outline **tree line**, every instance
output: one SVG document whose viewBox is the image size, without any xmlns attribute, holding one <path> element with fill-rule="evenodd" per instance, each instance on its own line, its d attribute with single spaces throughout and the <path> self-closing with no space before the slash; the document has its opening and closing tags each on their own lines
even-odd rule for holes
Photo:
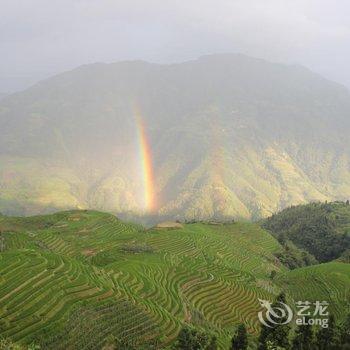
<svg viewBox="0 0 350 350">
<path fill-rule="evenodd" d="M 283 246 L 285 250 L 281 257 L 282 262 L 290 263 L 290 268 L 321 262 L 328 262 L 338 258 L 350 250 L 350 233 L 348 228 L 350 223 L 350 205 L 348 201 L 347 202 L 319 203 L 314 203 L 303 205 L 293 206 L 273 215 L 262 222 L 262 227 L 271 232 Z M 301 259 L 296 258 L 295 246 L 301 249 Z M 306 252 L 312 255 L 313 259 L 311 259 Z"/>
<path fill-rule="evenodd" d="M 335 318 L 330 314 L 328 321 L 328 328 L 316 328 L 307 322 L 305 325 L 300 325 L 292 332 L 290 324 L 283 324 L 284 319 L 282 317 L 279 322 L 269 327 L 262 325 L 257 344 L 249 340 L 247 329 L 243 323 L 239 325 L 232 337 L 230 346 L 227 350 L 244 350 L 256 348 L 259 350 L 350 350 L 350 313 L 344 322 L 340 323 L 336 323 Z M 214 350 L 218 349 L 217 338 L 213 335 L 198 330 L 187 325 L 181 330 L 173 347 L 174 350 Z M 286 299 L 284 293 L 280 293 L 272 307 L 274 307 L 281 302 L 285 303 Z"/>
</svg>

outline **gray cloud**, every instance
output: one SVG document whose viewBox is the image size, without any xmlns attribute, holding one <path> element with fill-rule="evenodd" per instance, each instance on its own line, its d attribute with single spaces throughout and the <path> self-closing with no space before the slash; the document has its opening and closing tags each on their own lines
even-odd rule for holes
<svg viewBox="0 0 350 350">
<path fill-rule="evenodd" d="M 349 20 L 350 3 L 345 0 L 202 0 L 179 1 L 159 0 L 132 0 L 126 1 L 110 0 L 1 0 L 0 20 L 0 92 L 22 88 L 41 78 L 84 64 L 98 61 L 109 62 L 127 59 L 142 59 L 157 62 L 172 62 L 196 58 L 203 54 L 221 52 L 239 52 L 276 61 L 302 64 L 332 79 L 350 86 L 350 72 L 348 66 L 350 59 L 350 24 Z"/>
</svg>

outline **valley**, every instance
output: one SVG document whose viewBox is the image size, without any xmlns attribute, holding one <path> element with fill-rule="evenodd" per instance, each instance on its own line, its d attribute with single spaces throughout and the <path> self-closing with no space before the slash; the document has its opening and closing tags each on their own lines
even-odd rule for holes
<svg viewBox="0 0 350 350">
<path fill-rule="evenodd" d="M 76 210 L 28 218 L 0 216 L 1 249 L 0 270 L 0 306 L 1 314 L 0 335 L 23 344 L 38 344 L 45 349 L 93 349 L 102 348 L 112 342 L 135 349 L 148 348 L 166 348 L 171 345 L 184 323 L 215 334 L 220 349 L 226 349 L 236 325 L 244 322 L 253 341 L 259 333 L 260 325 L 257 317 L 260 307 L 258 299 L 273 300 L 279 292 L 285 291 L 290 302 L 300 300 L 326 300 L 330 303 L 329 310 L 339 319 L 345 317 L 344 311 L 350 301 L 350 265 L 342 262 L 331 262 L 290 270 L 276 258 L 276 253 L 283 251 L 283 246 L 270 234 L 255 223 L 241 222 L 227 223 L 203 222 L 183 223 L 176 226 L 167 225 L 146 229 L 140 225 L 123 222 L 112 215 L 96 211 Z M 271 277 L 272 270 L 276 276 Z"/>
</svg>

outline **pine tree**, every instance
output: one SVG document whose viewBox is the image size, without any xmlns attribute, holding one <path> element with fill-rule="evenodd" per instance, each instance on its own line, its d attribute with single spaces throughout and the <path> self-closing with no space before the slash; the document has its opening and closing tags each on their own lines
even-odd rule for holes
<svg viewBox="0 0 350 350">
<path fill-rule="evenodd" d="M 343 349 L 345 349 L 350 350 L 350 315 L 349 313 L 345 321 L 340 327 L 340 340 L 342 348 Z"/>
<path fill-rule="evenodd" d="M 193 330 L 192 330 L 186 327 L 182 328 L 177 338 L 177 341 L 174 347 L 176 349 L 192 350 L 193 340 L 193 335 L 194 337 Z"/>
<path fill-rule="evenodd" d="M 283 317 L 278 318 L 270 317 L 277 322 L 269 327 L 262 325 L 259 340 L 258 350 L 268 350 L 267 343 L 277 348 L 279 347 L 285 349 L 290 349 L 289 337 L 290 327 L 288 324 L 284 324 L 287 320 L 287 316 Z M 280 307 L 282 303 L 286 304 L 286 295 L 282 292 L 276 299 L 276 300 L 272 305 L 272 309 L 276 310 L 276 308 Z"/>
<path fill-rule="evenodd" d="M 308 321 L 306 325 L 301 325 L 297 328 L 295 332 L 295 336 L 292 343 L 292 350 L 308 350 L 312 349 L 313 345 L 313 331 L 312 326 L 308 324 Z"/>
<path fill-rule="evenodd" d="M 207 350 L 217 350 L 217 338 L 214 336 L 212 336 L 209 344 L 207 348 Z"/>
<path fill-rule="evenodd" d="M 231 346 L 231 350 L 246 350 L 248 346 L 248 341 L 247 332 L 246 328 L 244 324 L 240 324 L 237 329 L 237 331 L 235 335 L 233 336 Z"/>
<path fill-rule="evenodd" d="M 272 328 L 270 328 L 262 324 L 260 334 L 258 340 L 258 350 L 267 350 L 267 343 L 269 336 L 272 332 Z"/>
<path fill-rule="evenodd" d="M 188 327 L 181 328 L 181 330 L 173 347 L 174 349 L 185 350 L 201 350 L 199 349 L 208 350 L 217 350 L 217 340 L 215 336 L 210 336 L 207 334 Z"/>
<path fill-rule="evenodd" d="M 330 315 L 329 318 L 328 323 L 328 327 L 326 328 L 320 328 L 316 335 L 316 338 L 315 343 L 317 347 L 317 349 L 322 350 L 338 350 L 340 346 L 338 330 L 336 324 L 335 325 L 335 320 L 333 315 Z"/>
</svg>

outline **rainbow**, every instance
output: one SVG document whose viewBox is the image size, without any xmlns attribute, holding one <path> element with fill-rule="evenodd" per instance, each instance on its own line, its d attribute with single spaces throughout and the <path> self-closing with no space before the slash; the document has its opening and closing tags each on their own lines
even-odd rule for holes
<svg viewBox="0 0 350 350">
<path fill-rule="evenodd" d="M 140 158 L 142 176 L 143 186 L 143 209 L 148 212 L 153 212 L 156 208 L 156 203 L 154 189 L 154 177 L 152 155 L 150 144 L 147 136 L 146 129 L 143 122 L 143 119 L 140 112 L 137 109 L 135 112 L 135 118 L 137 127 L 138 135 L 139 152 Z"/>
</svg>

